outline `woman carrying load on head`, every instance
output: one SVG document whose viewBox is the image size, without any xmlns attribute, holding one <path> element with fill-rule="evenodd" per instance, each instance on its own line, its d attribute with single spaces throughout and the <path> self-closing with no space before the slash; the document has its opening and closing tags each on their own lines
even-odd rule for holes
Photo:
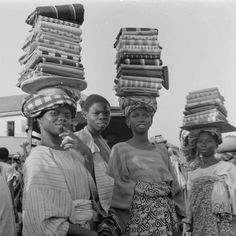
<svg viewBox="0 0 236 236">
<path fill-rule="evenodd" d="M 24 167 L 24 182 L 23 205 L 23 235 L 26 236 L 39 235 L 37 236 L 48 235 L 61 235 L 59 236 L 70 235 L 93 236 L 98 235 L 96 225 L 101 217 L 106 215 L 106 210 L 100 204 L 94 178 L 94 172 L 91 165 L 89 164 L 92 159 L 91 152 L 71 130 L 72 119 L 76 113 L 76 101 L 71 97 L 65 94 L 45 95 L 39 94 L 28 96 L 23 104 L 22 108 L 23 114 L 27 117 L 36 118 L 39 125 L 41 136 L 41 143 L 33 149 L 27 158 Z"/>
<path fill-rule="evenodd" d="M 215 153 L 218 146 L 222 141 L 221 130 L 217 127 L 205 127 L 191 130 L 188 135 L 187 140 L 183 149 L 184 153 L 190 157 L 199 158 L 199 167 L 189 173 L 188 184 L 188 193 L 187 218 L 184 219 L 186 232 L 191 232 L 193 236 L 207 235 L 208 236 L 231 236 L 236 235 L 236 167 L 231 163 L 217 160 L 215 157 Z"/>
<path fill-rule="evenodd" d="M 148 131 L 152 124 L 154 114 L 157 108 L 156 98 L 152 97 L 139 96 L 135 97 L 126 97 L 120 98 L 120 105 L 124 112 L 128 127 L 132 130 L 133 136 L 129 141 L 119 143 L 113 146 L 108 168 L 108 172 L 115 180 L 112 206 L 116 211 L 125 236 L 163 235 L 162 236 L 170 235 L 174 236 L 178 235 L 178 219 L 185 217 L 185 208 L 183 194 L 180 190 L 165 146 L 151 144 L 148 138 Z"/>
</svg>

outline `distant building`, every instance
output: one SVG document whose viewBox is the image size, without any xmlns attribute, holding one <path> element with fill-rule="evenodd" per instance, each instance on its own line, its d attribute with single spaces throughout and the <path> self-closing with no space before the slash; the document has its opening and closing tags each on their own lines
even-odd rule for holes
<svg viewBox="0 0 236 236">
<path fill-rule="evenodd" d="M 14 154 L 21 153 L 22 151 L 20 146 L 19 145 L 21 144 L 26 140 L 27 136 L 25 130 L 27 126 L 27 119 L 21 115 L 21 105 L 22 101 L 27 95 L 25 94 L 23 95 L 16 95 L 12 96 L 0 97 L 0 147 L 4 146 L 4 147 L 8 148 L 10 154 Z"/>
<path fill-rule="evenodd" d="M 27 119 L 21 115 L 21 104 L 26 95 L 16 95 L 12 96 L 0 97 L 0 136 L 7 136 L 22 137 L 26 137 L 25 129 L 27 124 Z"/>
</svg>

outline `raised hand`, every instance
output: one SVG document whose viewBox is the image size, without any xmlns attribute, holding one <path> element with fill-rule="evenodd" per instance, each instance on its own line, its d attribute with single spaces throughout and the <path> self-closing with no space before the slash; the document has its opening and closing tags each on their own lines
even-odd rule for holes
<svg viewBox="0 0 236 236">
<path fill-rule="evenodd" d="M 72 131 L 68 130 L 67 130 L 63 132 L 58 135 L 62 138 L 61 147 L 63 147 L 65 149 L 73 148 L 77 150 L 83 154 L 84 155 L 91 155 L 91 152 L 88 146 L 83 143 L 80 138 L 75 135 Z"/>
</svg>

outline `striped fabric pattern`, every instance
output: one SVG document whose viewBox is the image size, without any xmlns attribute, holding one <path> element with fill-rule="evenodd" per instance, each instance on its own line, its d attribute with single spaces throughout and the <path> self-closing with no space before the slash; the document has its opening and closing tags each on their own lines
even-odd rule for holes
<svg viewBox="0 0 236 236">
<path fill-rule="evenodd" d="M 89 181 L 92 181 L 92 178 L 82 163 L 83 163 L 83 158 L 79 153 L 74 150 L 57 150 L 42 146 L 35 147 L 27 158 L 24 167 L 24 182 L 25 182 L 23 198 L 23 235 L 26 236 L 43 236 L 41 235 L 53 236 L 57 235 L 64 236 L 68 233 L 69 222 L 75 222 L 75 211 L 73 201 L 80 199 L 85 199 L 89 200 L 90 196 Z"/>
<path fill-rule="evenodd" d="M 122 62 L 121 60 L 121 64 L 125 64 L 130 65 L 130 64 L 137 65 L 158 65 L 158 66 L 162 65 L 162 60 L 158 59 L 135 59 L 128 58 L 124 59 Z"/>
<path fill-rule="evenodd" d="M 36 24 L 41 21 L 49 22 L 62 25 L 73 27 L 78 28 L 80 28 L 80 25 L 78 24 L 67 21 L 54 18 L 44 16 L 40 15 L 39 14 Z"/>
<path fill-rule="evenodd" d="M 97 188 L 100 203 L 104 211 L 107 213 L 111 205 L 112 196 L 113 192 L 113 186 L 114 182 L 113 178 L 107 175 L 107 168 L 106 157 L 103 157 L 100 149 L 96 143 L 95 143 L 94 139 L 88 130 L 86 126 L 85 128 L 75 133 L 90 149 L 93 154 L 94 169 Z M 106 152 L 110 152 L 110 149 L 103 138 L 101 137 L 97 137 L 98 140 L 99 138 L 99 145 L 103 145 Z"/>
<path fill-rule="evenodd" d="M 187 104 L 189 104 L 203 101 L 213 99 L 221 99 L 222 103 L 224 102 L 224 97 L 223 97 L 220 95 L 216 93 L 217 94 L 211 94 L 199 97 L 188 99 L 187 100 Z"/>
<path fill-rule="evenodd" d="M 43 20 L 38 20 L 35 26 L 36 31 L 37 30 L 40 30 L 40 28 L 51 28 L 53 29 L 67 32 L 72 33 L 75 35 L 80 36 L 82 34 L 82 30 L 80 28 L 73 25 L 74 26 L 70 26 L 63 24 L 57 23 L 45 21 Z"/>
<path fill-rule="evenodd" d="M 218 89 L 219 88 L 213 87 L 215 88 L 210 88 L 199 90 L 194 91 L 190 92 L 189 93 L 186 98 L 189 99 L 193 99 L 201 97 L 209 96 L 214 95 L 219 95 L 220 98 L 221 96 L 221 95 Z"/>
<path fill-rule="evenodd" d="M 41 31 L 44 32 L 50 33 L 54 35 L 57 35 L 69 38 L 72 40 L 79 41 L 81 41 L 81 37 L 76 35 L 72 33 L 61 30 L 51 28 L 45 27 L 41 27 Z"/>
<path fill-rule="evenodd" d="M 156 82 L 135 80 L 119 79 L 118 83 L 117 84 L 117 88 L 124 87 L 139 87 L 148 88 L 161 89 L 162 87 L 162 81 L 164 80 L 160 79 L 156 79 Z"/>
</svg>

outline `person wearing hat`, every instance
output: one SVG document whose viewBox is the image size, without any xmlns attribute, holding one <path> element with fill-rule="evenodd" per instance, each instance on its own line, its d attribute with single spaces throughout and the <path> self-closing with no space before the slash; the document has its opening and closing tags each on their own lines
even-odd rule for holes
<svg viewBox="0 0 236 236">
<path fill-rule="evenodd" d="M 218 160 L 215 157 L 215 153 L 218 146 L 222 141 L 221 130 L 217 127 L 205 127 L 201 128 L 193 129 L 188 134 L 187 142 L 183 148 L 184 154 L 193 158 L 198 158 L 200 162 L 198 167 L 196 169 L 189 173 L 187 190 L 188 190 L 187 218 L 183 220 L 185 223 L 185 233 L 191 232 L 193 236 L 205 235 L 210 236 L 215 236 L 226 235 L 230 236 L 236 235 L 236 168 L 232 163 Z"/>
<path fill-rule="evenodd" d="M 44 95 L 40 94 L 35 94 L 27 97 L 22 106 L 22 111 L 25 116 L 36 119 L 39 125 L 41 138 L 41 143 L 32 149 L 26 160 L 24 167 L 23 220 L 23 236 L 29 236 L 36 235 L 40 236 L 45 235 L 69 235 L 94 236 L 98 235 L 95 229 L 95 224 L 101 216 L 105 215 L 104 210 L 98 200 L 98 196 L 96 187 L 93 176 L 94 171 L 89 163 L 91 159 L 91 152 L 89 148 L 81 142 L 81 140 L 70 130 L 71 126 L 72 120 L 76 113 L 76 101 L 71 97 L 65 94 Z"/>
<path fill-rule="evenodd" d="M 136 96 L 138 97 L 121 97 L 119 102 L 126 118 L 127 125 L 131 129 L 133 136 L 130 140 L 116 144 L 112 148 L 111 154 L 108 166 L 108 172 L 115 180 L 112 206 L 115 210 L 117 214 L 125 236 L 164 235 L 177 235 L 178 231 L 177 226 L 178 222 L 177 215 L 181 218 L 185 217 L 185 208 L 183 196 L 178 185 L 167 150 L 165 145 L 159 144 L 153 145 L 148 138 L 148 131 L 152 124 L 153 118 L 157 108 L 156 97 Z"/>
</svg>

